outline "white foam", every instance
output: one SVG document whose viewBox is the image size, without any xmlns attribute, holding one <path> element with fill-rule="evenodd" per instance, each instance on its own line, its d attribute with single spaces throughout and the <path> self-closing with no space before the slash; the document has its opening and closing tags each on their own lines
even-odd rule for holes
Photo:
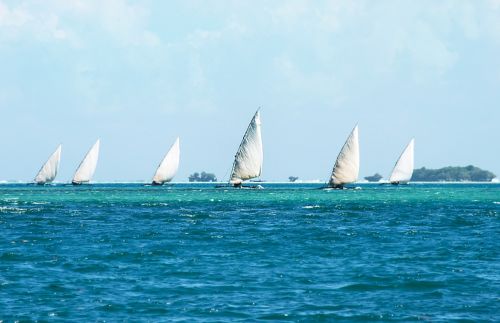
<svg viewBox="0 0 500 323">
<path fill-rule="evenodd" d="M 318 205 L 308 205 L 301 208 L 306 209 L 312 209 L 319 208 L 322 206 Z"/>
</svg>

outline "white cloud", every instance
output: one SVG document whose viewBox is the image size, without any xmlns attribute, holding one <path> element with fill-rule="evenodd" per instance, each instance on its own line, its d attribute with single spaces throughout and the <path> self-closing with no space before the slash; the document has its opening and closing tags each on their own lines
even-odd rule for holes
<svg viewBox="0 0 500 323">
<path fill-rule="evenodd" d="M 274 58 L 272 76 L 277 81 L 272 83 L 275 93 L 279 93 L 284 90 L 289 91 L 288 96 L 292 98 L 291 104 L 301 106 L 309 104 L 317 98 L 329 102 L 327 106 L 339 106 L 345 98 L 341 93 L 342 85 L 337 81 L 338 77 L 331 72 L 321 71 L 306 71 L 286 53 Z"/>
<path fill-rule="evenodd" d="M 0 27 L 19 27 L 24 25 L 32 19 L 31 15 L 27 11 L 22 8 L 10 8 L 4 3 L 0 2 Z"/>
<path fill-rule="evenodd" d="M 85 44 L 86 33 L 93 31 L 101 35 L 107 35 L 111 40 L 123 45 L 142 45 L 155 46 L 160 43 L 160 38 L 147 28 L 148 16 L 148 11 L 146 7 L 135 4 L 130 4 L 125 0 L 110 0 L 104 1 L 90 0 L 86 1 L 76 0 L 52 0 L 44 1 L 30 0 L 22 1 L 10 7 L 0 0 L 0 34 L 13 41 L 21 35 L 31 36 L 38 40 L 54 40 L 59 41 L 64 40 L 68 41 L 73 45 L 80 46 Z"/>
<path fill-rule="evenodd" d="M 218 30 L 196 30 L 188 35 L 187 40 L 188 44 L 192 47 L 198 49 L 202 47 L 207 44 L 217 41 L 222 38 L 222 31 Z"/>
<path fill-rule="evenodd" d="M 148 10 L 142 6 L 129 4 L 126 0 L 110 0 L 108 1 L 94 1 L 89 11 L 90 16 L 98 17 L 99 22 L 104 28 L 108 32 L 114 37 L 125 44 L 140 45 L 158 45 L 159 39 L 154 33 L 147 29 Z"/>
<path fill-rule="evenodd" d="M 311 7 L 306 0 L 293 0 L 284 3 L 283 5 L 279 5 L 270 11 L 272 19 L 276 24 L 280 25 L 284 25 L 288 27 L 293 26 L 297 26 L 303 18 L 309 12 Z"/>
<path fill-rule="evenodd" d="M 461 28 L 471 36 L 478 33 L 474 8 L 463 8 L 450 2 L 433 3 L 382 1 L 348 1 L 341 0 L 321 2 L 293 1 L 274 8 L 273 19 L 277 23 L 275 28 L 291 29 L 290 25 L 294 26 L 297 36 L 305 33 L 309 34 L 304 40 L 303 46 L 311 51 L 316 52 L 315 56 L 325 60 L 322 64 L 337 64 L 339 58 L 346 58 L 354 55 L 360 59 L 360 69 L 372 66 L 366 73 L 378 72 L 385 73 L 401 69 L 397 65 L 404 61 L 410 61 L 410 71 L 416 79 L 441 77 L 456 64 L 459 58 L 459 53 L 450 47 L 447 41 L 451 30 L 456 29 L 457 20 L 461 23 Z"/>
<path fill-rule="evenodd" d="M 410 37 L 406 38 L 406 49 L 412 60 L 415 65 L 414 74 L 417 78 L 420 78 L 426 74 L 442 75 L 452 68 L 458 60 L 459 54 L 448 47 L 444 40 L 440 38 L 438 34 L 426 23 L 421 22 L 416 24 L 415 29 L 410 33 Z"/>
<path fill-rule="evenodd" d="M 4 3 L 0 1 L 0 39 L 14 41 L 19 37 L 30 36 L 39 41 L 56 40 L 54 41 L 71 40 L 72 35 L 71 31 L 61 26 L 58 15 L 50 12 L 41 12 L 34 10 L 26 3 L 21 3 L 16 6 L 9 7 Z"/>
<path fill-rule="evenodd" d="M 374 1 L 358 0 L 312 1 L 302 0 L 280 1 L 218 1 L 208 4 L 204 1 L 196 0 L 174 5 L 191 15 L 174 31 L 163 29 L 155 30 L 152 26 L 166 26 L 158 23 L 161 14 L 151 16 L 155 3 L 120 0 L 21 0 L 10 6 L 0 0 L 0 40 L 32 37 L 37 40 L 51 40 L 93 49 L 90 55 L 85 54 L 75 59 L 92 66 L 97 71 L 110 64 L 102 63 L 112 55 L 120 55 L 113 62 L 134 73 L 151 73 L 156 78 L 167 79 L 165 87 L 194 89 L 201 99 L 217 97 L 217 86 L 214 63 L 221 71 L 230 64 L 236 67 L 255 60 L 259 66 L 270 67 L 265 71 L 260 71 L 252 76 L 267 80 L 276 78 L 283 82 L 276 85 L 290 88 L 296 93 L 304 92 L 318 97 L 323 96 L 330 99 L 344 96 L 340 89 L 350 94 L 349 87 L 381 80 L 386 76 L 400 78 L 403 72 L 407 78 L 420 82 L 443 79 L 460 61 L 460 48 L 455 47 L 453 38 L 460 37 L 475 39 L 482 37 L 495 37 L 500 40 L 500 0 L 479 3 L 475 1 Z M 109 44 L 136 48 L 117 52 L 115 48 L 103 50 L 101 55 L 92 56 L 98 44 Z M 231 51 L 244 54 L 241 60 L 236 55 L 230 62 L 210 61 L 210 57 L 220 57 Z M 94 77 L 104 79 L 109 76 L 104 73 Z M 171 80 L 166 74 L 173 75 L 172 71 L 178 74 Z M 92 84 L 83 82 L 82 86 L 91 88 Z M 171 96 L 182 96 L 173 90 Z"/>
<path fill-rule="evenodd" d="M 500 0 L 489 0 L 490 6 L 494 9 L 499 9 L 500 7 Z"/>
</svg>

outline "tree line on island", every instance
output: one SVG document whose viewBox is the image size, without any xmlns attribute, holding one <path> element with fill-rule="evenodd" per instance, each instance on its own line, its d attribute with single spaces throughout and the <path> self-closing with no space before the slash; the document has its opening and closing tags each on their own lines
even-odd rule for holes
<svg viewBox="0 0 500 323">
<path fill-rule="evenodd" d="M 207 173 L 204 171 L 202 171 L 201 174 L 197 172 L 196 172 L 192 174 L 188 177 L 189 182 L 215 182 L 217 181 L 217 177 L 212 173 Z"/>
<path fill-rule="evenodd" d="M 468 181 L 489 182 L 497 176 L 489 171 L 480 169 L 480 168 L 471 165 L 464 167 L 454 167 L 450 166 L 438 169 L 427 169 L 424 167 L 415 170 L 412 177 L 412 181 Z"/>
<path fill-rule="evenodd" d="M 454 181 L 458 182 L 463 181 L 488 182 L 497 177 L 495 174 L 489 171 L 481 169 L 472 165 L 462 167 L 456 167 L 450 166 L 437 169 L 428 169 L 424 167 L 414 170 L 411 181 L 437 182 L 442 181 Z M 217 178 L 215 174 L 202 171 L 201 173 L 196 172 L 188 176 L 189 182 L 217 182 Z M 378 173 L 373 175 L 364 177 L 364 179 L 370 182 L 379 182 L 383 177 Z M 289 182 L 295 182 L 300 178 L 296 176 L 289 176 L 288 178 Z"/>
<path fill-rule="evenodd" d="M 489 171 L 481 169 L 472 165 L 462 167 L 456 167 L 450 166 L 437 169 L 428 169 L 424 167 L 414 170 L 411 181 L 420 181 L 431 182 L 450 181 L 457 182 L 464 181 L 489 182 L 496 178 L 495 174 Z M 370 182 L 379 182 L 383 177 L 377 173 L 373 175 L 365 177 L 366 180 Z"/>
</svg>

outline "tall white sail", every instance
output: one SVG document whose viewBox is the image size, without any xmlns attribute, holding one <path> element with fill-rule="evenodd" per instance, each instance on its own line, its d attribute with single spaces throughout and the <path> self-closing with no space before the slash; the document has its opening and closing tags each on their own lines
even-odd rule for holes
<svg viewBox="0 0 500 323">
<path fill-rule="evenodd" d="M 44 165 L 40 169 L 34 180 L 38 184 L 43 184 L 50 183 L 54 180 L 57 175 L 58 170 L 61 156 L 61 150 L 63 146 L 59 145 L 52 155 L 48 159 Z"/>
<path fill-rule="evenodd" d="M 95 171 L 97 164 L 99 152 L 100 140 L 98 139 L 88 152 L 85 157 L 80 164 L 73 177 L 72 182 L 74 184 L 79 184 L 83 183 L 90 182 Z"/>
<path fill-rule="evenodd" d="M 357 180 L 359 172 L 359 165 L 360 163 L 359 150 L 358 127 L 357 124 L 350 134 L 342 148 L 337 158 L 330 177 L 329 186 L 334 187 L 349 183 L 355 182 Z"/>
<path fill-rule="evenodd" d="M 154 175 L 152 180 L 153 184 L 157 184 L 160 185 L 166 182 L 170 182 L 176 174 L 178 169 L 180 156 L 179 137 L 177 138 L 159 165 Z"/>
<path fill-rule="evenodd" d="M 392 183 L 405 183 L 409 182 L 412 176 L 414 168 L 414 139 L 411 140 L 404 150 L 399 158 L 396 163 L 389 180 Z"/>
<path fill-rule="evenodd" d="M 263 149 L 261 133 L 261 128 L 260 111 L 258 110 L 252 119 L 246 131 L 235 157 L 231 174 L 230 181 L 231 184 L 240 184 L 245 180 L 254 178 L 261 175 L 263 160 Z"/>
</svg>

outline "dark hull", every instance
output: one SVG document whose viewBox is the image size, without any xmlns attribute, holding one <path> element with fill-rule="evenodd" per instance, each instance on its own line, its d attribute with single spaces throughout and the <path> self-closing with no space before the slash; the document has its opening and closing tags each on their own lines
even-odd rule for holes
<svg viewBox="0 0 500 323">
<path fill-rule="evenodd" d="M 33 185 L 42 186 L 55 185 L 51 183 L 53 182 L 46 182 L 44 183 L 33 183 Z"/>
<path fill-rule="evenodd" d="M 325 190 L 357 190 L 361 189 L 361 187 L 353 186 L 335 185 L 333 186 L 329 186 L 321 187 L 318 189 Z"/>
<path fill-rule="evenodd" d="M 332 185 L 334 186 L 326 185 L 328 186 L 321 187 L 318 189 L 325 190 L 342 190 L 346 188 L 342 185 Z"/>
<path fill-rule="evenodd" d="M 382 182 L 378 184 L 381 185 L 390 185 L 394 186 L 403 185 L 408 185 L 408 182 Z"/>
<path fill-rule="evenodd" d="M 236 189 L 263 189 L 265 188 L 260 185 L 254 185 L 250 186 L 242 185 L 234 185 L 229 184 L 225 185 L 219 185 L 215 186 L 215 188 Z"/>
</svg>

